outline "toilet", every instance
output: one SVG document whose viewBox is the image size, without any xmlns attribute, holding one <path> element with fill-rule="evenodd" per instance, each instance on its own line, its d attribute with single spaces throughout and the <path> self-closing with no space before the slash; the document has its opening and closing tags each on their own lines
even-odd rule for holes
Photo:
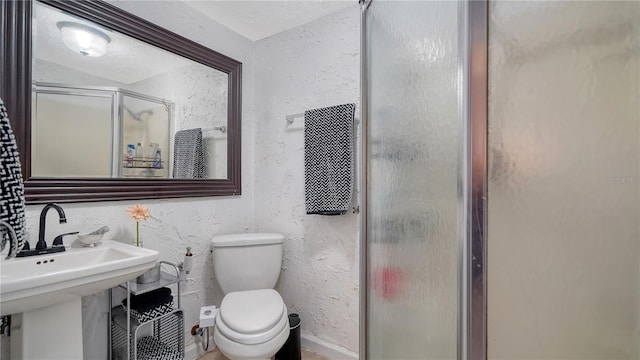
<svg viewBox="0 0 640 360">
<path fill-rule="evenodd" d="M 249 233 L 218 236 L 212 238 L 214 272 L 217 282 L 225 295 L 219 309 L 214 330 L 214 341 L 220 351 L 230 360 L 269 359 L 283 346 L 290 334 L 287 309 L 279 293 L 274 288 L 280 273 L 284 237 L 280 234 L 268 233 Z"/>
</svg>

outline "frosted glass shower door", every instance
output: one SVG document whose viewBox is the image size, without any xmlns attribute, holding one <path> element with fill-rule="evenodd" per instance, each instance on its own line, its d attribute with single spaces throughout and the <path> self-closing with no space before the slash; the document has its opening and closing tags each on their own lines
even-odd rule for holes
<svg viewBox="0 0 640 360">
<path fill-rule="evenodd" d="M 640 70 L 640 3 L 636 1 L 495 1 L 489 6 L 489 89 L 488 352 L 489 359 L 636 359 L 640 358 Z"/>
<path fill-rule="evenodd" d="M 373 1 L 368 10 L 366 20 L 367 33 L 369 138 L 368 173 L 369 188 L 367 218 L 368 288 L 367 330 L 368 359 L 455 359 L 457 354 L 458 264 L 457 228 L 458 182 L 461 135 L 458 107 L 458 3 L 446 1 Z"/>
<path fill-rule="evenodd" d="M 123 177 L 158 178 L 169 178 L 168 158 L 170 153 L 169 132 L 171 128 L 171 120 L 170 107 L 159 101 L 122 93 L 121 99 L 122 103 L 122 140 L 121 144 L 122 158 L 120 164 Z M 134 147 L 131 158 L 127 159 L 127 153 L 130 146 Z"/>
<path fill-rule="evenodd" d="M 31 170 L 34 177 L 76 177 L 107 178 L 112 176 L 112 164 L 111 157 L 113 150 L 113 116 L 112 112 L 114 99 L 112 94 L 108 92 L 76 90 L 58 88 L 54 89 L 33 91 L 32 153 Z"/>
</svg>

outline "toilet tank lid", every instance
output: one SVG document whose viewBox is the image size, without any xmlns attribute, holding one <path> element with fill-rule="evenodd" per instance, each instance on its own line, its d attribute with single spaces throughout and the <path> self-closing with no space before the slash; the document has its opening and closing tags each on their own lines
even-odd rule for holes
<svg viewBox="0 0 640 360">
<path fill-rule="evenodd" d="M 282 244 L 284 237 L 282 234 L 272 233 L 244 233 L 240 234 L 231 234 L 212 237 L 212 245 L 215 247 L 247 246 L 254 245 Z"/>
</svg>

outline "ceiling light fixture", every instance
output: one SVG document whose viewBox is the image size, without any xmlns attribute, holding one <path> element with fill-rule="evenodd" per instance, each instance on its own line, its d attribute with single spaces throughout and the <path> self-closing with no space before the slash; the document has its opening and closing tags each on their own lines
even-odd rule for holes
<svg viewBox="0 0 640 360">
<path fill-rule="evenodd" d="M 57 27 L 61 30 L 63 43 L 72 50 L 84 56 L 95 57 L 103 56 L 107 50 L 107 44 L 111 42 L 111 38 L 101 31 L 89 26 L 78 23 L 66 21 L 57 22 Z"/>
</svg>

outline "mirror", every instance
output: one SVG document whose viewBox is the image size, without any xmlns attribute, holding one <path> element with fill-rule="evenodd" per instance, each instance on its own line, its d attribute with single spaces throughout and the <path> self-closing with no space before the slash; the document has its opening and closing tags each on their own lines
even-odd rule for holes
<svg viewBox="0 0 640 360">
<path fill-rule="evenodd" d="M 177 55 L 36 1 L 33 10 L 32 36 L 33 46 L 32 77 L 32 150 L 31 175 L 38 177 L 104 177 L 165 178 L 226 178 L 226 145 L 228 78 L 226 73 Z M 181 156 L 183 152 L 197 152 L 200 156 Z M 182 136 L 175 136 L 180 131 Z"/>
<path fill-rule="evenodd" d="M 8 57 L 21 60 L 3 62 L 3 73 L 7 79 L 0 93 L 10 111 L 11 120 L 21 152 L 27 203 L 56 201 L 65 202 L 193 196 L 229 195 L 240 194 L 240 143 L 241 63 L 102 2 L 73 2 L 44 0 L 23 2 L 3 2 L 3 28 L 9 28 L 16 44 L 7 41 Z M 18 45 L 31 41 L 31 53 Z M 21 88 L 24 98 L 11 94 Z"/>
</svg>

